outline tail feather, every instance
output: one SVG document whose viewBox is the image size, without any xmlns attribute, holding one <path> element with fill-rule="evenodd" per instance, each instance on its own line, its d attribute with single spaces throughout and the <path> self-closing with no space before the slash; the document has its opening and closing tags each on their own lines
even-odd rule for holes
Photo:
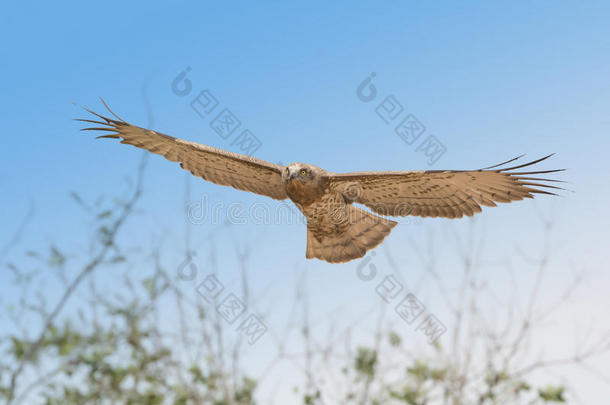
<svg viewBox="0 0 610 405">
<path fill-rule="evenodd" d="M 348 212 L 349 223 L 342 230 L 330 235 L 318 235 L 313 228 L 308 225 L 306 258 L 316 258 L 333 263 L 345 262 L 362 257 L 366 254 L 367 251 L 376 247 L 380 244 L 391 231 L 397 222 L 380 217 L 358 208 L 348 204 L 346 208 Z"/>
</svg>

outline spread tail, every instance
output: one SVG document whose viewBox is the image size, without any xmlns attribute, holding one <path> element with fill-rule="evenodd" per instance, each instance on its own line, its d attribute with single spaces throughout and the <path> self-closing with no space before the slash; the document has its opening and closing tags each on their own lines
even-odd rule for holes
<svg viewBox="0 0 610 405">
<path fill-rule="evenodd" d="M 346 206 L 348 220 L 340 226 L 336 226 L 337 232 L 330 234 L 320 234 L 308 224 L 306 258 L 316 258 L 333 263 L 345 262 L 362 257 L 370 250 L 378 246 L 391 231 L 397 222 L 383 218 L 353 206 L 351 204 Z"/>
</svg>

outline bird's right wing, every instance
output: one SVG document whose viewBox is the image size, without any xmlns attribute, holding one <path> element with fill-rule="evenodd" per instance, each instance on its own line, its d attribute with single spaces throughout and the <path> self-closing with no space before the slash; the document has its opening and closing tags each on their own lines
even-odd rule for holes
<svg viewBox="0 0 610 405">
<path fill-rule="evenodd" d="M 266 196 L 280 200 L 287 198 L 284 186 L 281 179 L 281 169 L 278 165 L 245 155 L 239 154 L 173 137 L 151 130 L 131 125 L 116 115 L 106 106 L 117 119 L 112 119 L 96 113 L 86 108 L 86 110 L 103 120 L 75 119 L 80 121 L 103 125 L 101 127 L 83 128 L 83 130 L 106 131 L 112 132 L 97 138 L 109 138 L 122 139 L 121 143 L 132 145 L 163 156 L 167 159 L 174 162 L 180 162 L 183 169 L 188 170 L 194 175 L 214 183 Z"/>
</svg>

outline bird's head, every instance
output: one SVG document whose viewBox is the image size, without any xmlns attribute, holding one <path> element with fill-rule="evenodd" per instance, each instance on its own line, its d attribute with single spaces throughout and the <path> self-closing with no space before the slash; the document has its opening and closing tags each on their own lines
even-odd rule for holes
<svg viewBox="0 0 610 405">
<path fill-rule="evenodd" d="M 292 199 L 304 203 L 310 200 L 319 197 L 324 190 L 325 182 L 327 179 L 326 172 L 322 169 L 315 166 L 302 163 L 293 163 L 286 166 L 282 169 L 282 179 L 286 185 L 288 194 Z"/>
<path fill-rule="evenodd" d="M 285 182 L 289 182 L 296 181 L 304 183 L 314 181 L 318 174 L 318 168 L 307 164 L 301 163 L 291 163 L 283 169 L 282 177 Z"/>
</svg>

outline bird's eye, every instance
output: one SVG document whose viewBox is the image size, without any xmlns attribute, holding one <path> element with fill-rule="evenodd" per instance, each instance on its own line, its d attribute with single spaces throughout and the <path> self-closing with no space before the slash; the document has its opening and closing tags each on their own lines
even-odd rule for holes
<svg viewBox="0 0 610 405">
<path fill-rule="evenodd" d="M 304 169 L 303 168 L 300 172 L 301 175 L 303 176 L 307 174 L 307 171 Z"/>
</svg>

